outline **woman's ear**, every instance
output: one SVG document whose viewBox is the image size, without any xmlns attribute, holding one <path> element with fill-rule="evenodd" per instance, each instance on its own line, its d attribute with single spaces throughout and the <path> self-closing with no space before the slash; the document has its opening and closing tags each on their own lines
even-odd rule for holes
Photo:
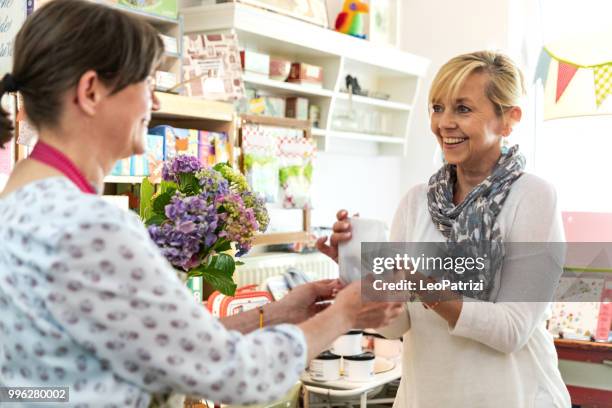
<svg viewBox="0 0 612 408">
<path fill-rule="evenodd" d="M 103 93 L 106 89 L 101 82 L 99 77 L 96 71 L 90 70 L 84 73 L 80 78 L 77 84 L 76 90 L 75 103 L 82 112 L 89 116 L 95 115 L 99 103 L 102 99 Z"/>
<path fill-rule="evenodd" d="M 517 106 L 514 106 L 504 113 L 504 128 L 501 136 L 509 136 L 512 132 L 515 125 L 520 122 L 522 116 L 522 112 L 521 108 Z"/>
</svg>

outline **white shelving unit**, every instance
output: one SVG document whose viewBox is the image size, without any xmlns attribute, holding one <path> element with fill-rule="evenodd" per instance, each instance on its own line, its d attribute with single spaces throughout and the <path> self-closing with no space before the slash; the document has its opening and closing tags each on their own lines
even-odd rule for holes
<svg viewBox="0 0 612 408">
<path fill-rule="evenodd" d="M 324 72 L 323 86 L 319 88 L 279 81 L 247 73 L 243 76 L 246 86 L 280 96 L 302 96 L 321 108 L 320 126 L 311 130 L 321 151 L 382 155 L 404 155 L 407 150 L 406 140 L 411 117 L 411 112 L 421 79 L 425 74 L 429 64 L 429 60 L 389 47 L 381 46 L 289 17 L 239 3 L 225 3 L 212 5 L 182 8 L 185 34 L 197 34 L 235 31 L 243 48 L 300 62 L 321 66 Z M 361 88 L 389 95 L 389 99 L 379 99 L 355 95 L 349 96 L 346 92 L 345 78 L 348 74 L 357 77 Z"/>
<path fill-rule="evenodd" d="M 164 52 L 162 60 L 158 70 L 170 72 L 175 74 L 177 78 L 177 83 L 182 80 L 182 74 L 183 20 L 180 14 L 177 19 L 145 12 L 137 9 L 103 0 L 97 0 L 101 3 L 119 9 L 124 12 L 132 15 L 148 22 L 162 34 L 176 38 L 178 52 Z"/>
</svg>

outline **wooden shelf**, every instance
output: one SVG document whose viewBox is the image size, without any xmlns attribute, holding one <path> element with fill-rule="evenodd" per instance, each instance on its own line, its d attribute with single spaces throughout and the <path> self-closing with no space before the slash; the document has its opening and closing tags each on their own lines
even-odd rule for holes
<svg viewBox="0 0 612 408">
<path fill-rule="evenodd" d="M 405 145 L 405 139 L 398 137 L 391 136 L 385 135 L 381 135 L 362 133 L 355 132 L 335 131 L 329 131 L 325 133 L 327 137 L 346 139 L 381 143 Z"/>
<path fill-rule="evenodd" d="M 315 96 L 331 98 L 333 94 L 333 91 L 327 89 L 310 86 L 278 81 L 256 75 L 249 73 L 243 73 L 243 81 L 248 84 L 256 85 L 258 89 L 275 91 L 276 93 L 285 95 L 308 96 Z"/>
<path fill-rule="evenodd" d="M 108 176 L 104 178 L 104 183 L 131 184 L 137 184 L 141 183 L 145 176 Z"/>
<path fill-rule="evenodd" d="M 352 95 L 352 102 L 359 104 L 374 106 L 390 110 L 408 111 L 412 110 L 412 106 L 408 104 L 390 101 L 381 99 L 366 97 L 358 95 Z M 344 100 L 348 101 L 349 97 L 348 93 L 338 93 L 338 99 Z"/>
<path fill-rule="evenodd" d="M 161 92 L 156 92 L 156 95 L 159 100 L 162 108 L 152 114 L 156 118 L 185 119 L 199 119 L 229 122 L 233 121 L 234 117 L 234 109 L 233 105 L 225 102 L 211 101 Z"/>
</svg>

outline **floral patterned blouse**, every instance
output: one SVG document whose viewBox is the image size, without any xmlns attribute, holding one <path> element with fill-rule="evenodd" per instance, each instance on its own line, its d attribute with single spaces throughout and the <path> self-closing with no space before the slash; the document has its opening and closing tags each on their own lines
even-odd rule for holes
<svg viewBox="0 0 612 408">
<path fill-rule="evenodd" d="M 53 177 L 28 184 L 0 201 L 0 351 L 0 386 L 69 386 L 70 405 L 77 407 L 143 407 L 149 404 L 152 394 L 164 394 L 172 390 L 230 404 L 250 404 L 266 402 L 280 397 L 294 385 L 306 365 L 306 344 L 302 331 L 294 325 L 280 325 L 255 331 L 247 335 L 228 330 L 197 303 L 159 252 L 137 216 L 113 206 L 98 196 L 82 194 L 67 178 Z"/>
</svg>

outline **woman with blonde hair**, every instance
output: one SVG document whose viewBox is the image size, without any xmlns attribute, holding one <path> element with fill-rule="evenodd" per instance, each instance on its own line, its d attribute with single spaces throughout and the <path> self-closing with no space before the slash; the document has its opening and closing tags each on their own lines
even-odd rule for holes
<svg viewBox="0 0 612 408">
<path fill-rule="evenodd" d="M 387 337 L 404 337 L 403 372 L 395 406 L 412 408 L 460 406 L 467 407 L 570 407 L 570 397 L 557 368 L 557 358 L 552 337 L 545 328 L 546 311 L 562 270 L 562 259 L 554 254 L 538 253 L 524 257 L 508 243 L 547 243 L 564 241 L 556 193 L 550 183 L 524 171 L 525 162 L 516 145 L 507 150 L 502 144 L 522 117 L 519 102 L 524 93 L 523 77 L 518 67 L 506 56 L 495 52 L 483 51 L 457 56 L 442 66 L 433 81 L 429 95 L 431 129 L 444 154 L 445 164 L 425 183 L 411 188 L 400 203 L 392 223 L 390 240 L 394 242 L 443 242 L 454 245 L 486 245 L 490 254 L 490 267 L 480 274 L 466 277 L 484 282 L 481 290 L 466 290 L 460 293 L 443 291 L 433 295 L 426 290 L 415 290 L 425 307 L 413 302 L 406 302 L 404 313 L 389 326 L 380 330 Z M 351 239 L 350 221 L 345 210 L 341 210 L 328 246 L 324 237 L 317 243 L 321 251 L 337 260 L 337 243 Z"/>
</svg>

